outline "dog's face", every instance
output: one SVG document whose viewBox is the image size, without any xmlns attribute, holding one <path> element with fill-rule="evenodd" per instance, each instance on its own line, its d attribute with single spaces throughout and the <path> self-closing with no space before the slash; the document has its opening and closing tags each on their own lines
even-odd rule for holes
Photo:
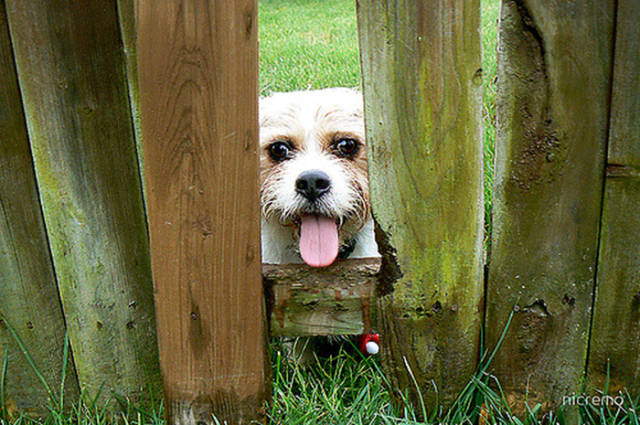
<svg viewBox="0 0 640 425">
<path fill-rule="evenodd" d="M 266 220 L 275 221 L 291 229 L 292 238 L 299 238 L 300 253 L 304 261 L 310 265 L 322 267 L 331 264 L 336 257 L 341 246 L 346 246 L 369 217 L 369 197 L 362 103 L 362 95 L 353 89 L 327 89 L 314 91 L 279 93 L 260 101 L 260 142 L 261 196 L 262 210 Z"/>
</svg>

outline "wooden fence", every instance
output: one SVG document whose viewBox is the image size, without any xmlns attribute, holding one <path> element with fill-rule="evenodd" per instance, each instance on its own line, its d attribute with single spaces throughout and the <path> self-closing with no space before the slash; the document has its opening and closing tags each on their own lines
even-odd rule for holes
<svg viewBox="0 0 640 425">
<path fill-rule="evenodd" d="M 0 0 L 0 353 L 5 371 L 0 408 L 10 416 L 19 411 L 42 414 L 49 403 L 59 403 L 63 376 L 65 401 L 76 400 L 82 388 L 89 396 L 117 394 L 143 404 L 149 394 L 164 394 L 170 423 L 212 423 L 212 414 L 231 423 L 263 422 L 270 391 L 266 335 L 357 334 L 374 329 L 382 334 L 382 363 L 395 395 L 408 390 L 411 401 L 449 405 L 475 371 L 482 353 L 496 344 L 511 313 L 514 318 L 491 368 L 502 383 L 508 401 L 520 411 L 526 401 L 557 409 L 565 395 L 603 388 L 608 375 L 611 389 L 640 393 L 640 78 L 640 8 L 634 0 L 583 0 L 576 2 L 502 0 L 500 23 L 495 184 L 490 255 L 485 259 L 483 225 L 480 0 L 357 1 L 373 209 L 382 260 L 348 260 L 319 271 L 300 265 L 263 265 L 261 278 L 258 197 L 256 0 L 229 2 L 206 0 L 154 2 L 116 1 Z M 30 364 L 35 364 L 48 386 L 41 382 Z"/>
</svg>

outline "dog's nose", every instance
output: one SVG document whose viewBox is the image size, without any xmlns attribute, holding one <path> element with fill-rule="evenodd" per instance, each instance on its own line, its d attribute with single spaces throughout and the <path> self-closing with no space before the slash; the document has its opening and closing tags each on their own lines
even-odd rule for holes
<svg viewBox="0 0 640 425">
<path fill-rule="evenodd" d="M 295 183 L 296 188 L 296 192 L 302 195 L 310 201 L 313 201 L 319 198 L 323 195 L 328 192 L 331 186 L 331 182 L 329 176 L 324 172 L 320 170 L 309 170 L 301 173 L 298 177 Z"/>
</svg>

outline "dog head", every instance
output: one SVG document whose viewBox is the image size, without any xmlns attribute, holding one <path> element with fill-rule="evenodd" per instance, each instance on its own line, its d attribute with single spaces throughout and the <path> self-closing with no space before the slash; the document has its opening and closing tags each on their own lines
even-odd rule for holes
<svg viewBox="0 0 640 425">
<path fill-rule="evenodd" d="M 291 229 L 292 238 L 298 238 L 301 258 L 311 266 L 322 267 L 331 264 L 336 258 L 341 247 L 348 246 L 369 217 L 369 195 L 362 101 L 362 95 L 354 90 L 343 88 L 275 94 L 260 101 L 260 137 L 261 203 L 264 217 Z"/>
</svg>

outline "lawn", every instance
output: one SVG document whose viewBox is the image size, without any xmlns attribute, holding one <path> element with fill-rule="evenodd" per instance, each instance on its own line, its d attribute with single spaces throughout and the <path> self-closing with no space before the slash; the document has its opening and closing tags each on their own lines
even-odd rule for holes
<svg viewBox="0 0 640 425">
<path fill-rule="evenodd" d="M 275 91 L 287 91 L 341 86 L 350 87 L 360 87 L 360 67 L 358 53 L 357 27 L 355 15 L 355 1 L 297 0 L 259 0 L 260 95 L 267 95 Z"/>
<path fill-rule="evenodd" d="M 274 92 L 337 86 L 360 87 L 360 73 L 355 12 L 355 2 L 340 0 L 259 0 L 260 92 L 263 96 Z M 319 360 L 310 367 L 301 367 L 286 360 L 281 353 L 278 341 L 273 341 L 271 351 L 273 375 L 272 404 L 267 411 L 273 424 L 417 424 L 418 411 L 406 404 L 392 405 L 377 359 L 362 359 L 357 352 L 348 349 L 335 357 Z M 428 412 L 434 412 L 426 423 L 477 424 L 482 412 L 494 412 L 492 419 L 483 424 L 533 424 L 542 418 L 532 405 L 532 412 L 526 420 L 513 419 L 499 393 L 499 386 L 487 371 L 489 356 L 475 376 L 469 376 L 469 383 L 452 408 L 446 411 L 427 405 Z M 496 22 L 498 14 L 498 0 L 484 0 L 482 8 L 484 103 L 484 135 L 486 214 L 488 223 L 491 204 L 495 131 L 496 43 Z M 64 414 L 54 409 L 44 423 L 55 425 L 118 423 L 133 424 L 164 424 L 161 402 L 144 410 L 122 400 L 114 402 L 122 405 L 124 413 L 116 418 L 109 418 L 104 408 L 86 401 Z M 594 418 L 592 423 L 611 424 L 640 424 L 636 412 L 619 419 L 605 419 L 599 410 L 582 411 L 584 416 Z M 544 423 L 565 423 L 561 416 L 545 416 Z M 32 423 L 28 418 L 19 418 L 14 424 Z M 8 423 L 0 410 L 0 424 Z"/>
</svg>

